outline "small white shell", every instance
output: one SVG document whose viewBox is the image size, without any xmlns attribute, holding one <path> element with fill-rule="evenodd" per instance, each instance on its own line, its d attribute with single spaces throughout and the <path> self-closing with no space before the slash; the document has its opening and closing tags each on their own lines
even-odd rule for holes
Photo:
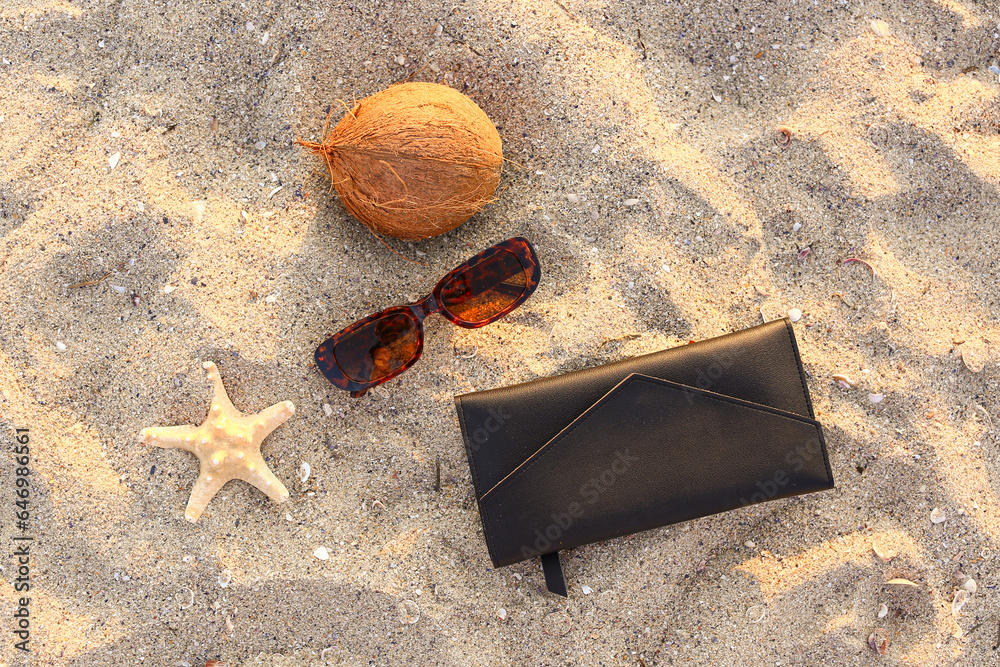
<svg viewBox="0 0 1000 667">
<path fill-rule="evenodd" d="M 411 600 L 403 600 L 398 604 L 397 608 L 400 615 L 400 620 L 403 625 L 408 625 L 416 623 L 420 617 L 420 612 L 419 608 L 415 602 Z"/>
<path fill-rule="evenodd" d="M 575 204 L 579 202 L 580 198 L 578 194 L 571 193 L 566 195 L 566 198 L 569 203 Z"/>
<path fill-rule="evenodd" d="M 888 613 L 888 608 L 887 606 L 884 602 L 880 607 L 877 615 L 880 619 L 885 617 Z"/>
<path fill-rule="evenodd" d="M 976 593 L 978 588 L 977 583 L 974 579 L 970 578 L 962 585 L 963 589 L 967 591 L 970 595 Z"/>
<path fill-rule="evenodd" d="M 933 524 L 939 524 L 945 521 L 947 517 L 943 511 L 936 507 L 931 511 L 930 518 Z"/>
<path fill-rule="evenodd" d="M 325 547 L 321 546 L 315 550 L 313 554 L 317 559 L 325 561 L 329 559 L 329 553 Z"/>
<path fill-rule="evenodd" d="M 900 585 L 914 587 L 919 587 L 919 584 L 907 579 L 901 578 L 895 578 L 887 581 L 886 584 L 891 585 Z"/>
<path fill-rule="evenodd" d="M 231 581 L 232 577 L 231 570 L 227 569 L 219 573 L 218 578 L 218 584 L 223 588 L 227 587 Z"/>
<path fill-rule="evenodd" d="M 868 396 L 868 400 L 873 404 L 877 404 L 881 402 L 884 398 L 884 394 L 880 393 L 870 393 Z"/>
<path fill-rule="evenodd" d="M 873 551 L 878 558 L 883 562 L 888 563 L 894 558 L 896 554 L 892 551 L 881 546 L 877 544 L 873 544 Z"/>
<path fill-rule="evenodd" d="M 119 163 L 121 156 L 121 152 L 117 152 L 109 157 L 108 162 L 109 170 L 114 170 Z"/>
<path fill-rule="evenodd" d="M 963 606 L 967 603 L 970 598 L 969 592 L 963 589 L 956 592 L 952 606 L 952 613 L 955 617 L 959 614 Z"/>
<path fill-rule="evenodd" d="M 55 344 L 57 350 L 61 352 L 65 351 L 68 347 L 61 341 L 56 341 Z"/>
<path fill-rule="evenodd" d="M 499 608 L 496 613 L 497 618 L 502 621 L 505 621 L 507 617 L 507 611 L 503 608 Z"/>
<path fill-rule="evenodd" d="M 311 473 L 311 468 L 310 464 L 306 462 L 302 462 L 300 466 L 299 475 L 300 480 L 303 484 L 307 481 Z"/>
<path fill-rule="evenodd" d="M 884 37 L 888 36 L 889 32 L 889 28 L 888 24 L 884 21 L 880 20 L 873 20 L 870 24 L 871 30 L 879 37 Z"/>
<path fill-rule="evenodd" d="M 640 200 L 635 198 L 630 198 L 623 201 L 623 205 L 628 206 L 634 206 L 638 204 Z"/>
<path fill-rule="evenodd" d="M 582 587 L 582 591 L 585 595 L 589 595 L 593 592 L 591 587 L 587 586 L 588 585 L 583 585 Z"/>
<path fill-rule="evenodd" d="M 834 374 L 832 377 L 837 384 L 839 386 L 844 389 L 849 389 L 855 387 L 855 382 L 849 376 L 842 374 Z"/>
<path fill-rule="evenodd" d="M 790 321 L 794 323 L 799 321 L 802 317 L 802 311 L 797 308 L 790 308 L 787 314 Z"/>
</svg>

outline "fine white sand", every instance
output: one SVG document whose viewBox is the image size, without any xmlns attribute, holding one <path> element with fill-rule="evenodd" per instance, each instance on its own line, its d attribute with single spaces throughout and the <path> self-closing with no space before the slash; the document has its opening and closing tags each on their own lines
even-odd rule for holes
<svg viewBox="0 0 1000 667">
<path fill-rule="evenodd" d="M 3 665 L 254 665 L 838 665 L 878 663 L 868 635 L 885 630 L 889 664 L 991 664 L 996 660 L 1000 535 L 998 230 L 1000 226 L 1000 84 L 988 70 L 1000 53 L 998 6 L 987 0 L 628 2 L 583 0 L 338 3 L 0 0 L 0 384 L 2 545 L 13 553 L 13 428 L 31 429 L 31 663 L 12 648 L 15 562 L 3 559 Z M 537 561 L 493 571 L 483 540 L 452 396 L 568 371 L 717 335 L 782 316 L 793 307 L 804 313 L 795 326 L 818 414 L 826 431 L 837 488 L 581 548 L 563 555 L 571 598 L 546 594 Z M 330 191 L 320 162 L 292 143 L 297 135 L 318 140 L 328 111 L 404 79 L 446 82 L 472 97 L 497 124 L 509 160 L 498 201 L 454 232 L 418 244 L 388 240 L 404 261 L 347 214 Z M 542 283 L 528 303 L 502 322 L 472 331 L 429 318 L 423 358 L 410 372 L 359 401 L 328 385 L 311 363 L 316 344 L 355 319 L 428 291 L 442 274 L 482 248 L 519 233 L 533 239 L 543 263 Z M 212 394 L 200 363 L 216 361 L 234 405 L 248 413 L 291 399 L 297 413 L 264 441 L 263 454 L 292 494 L 283 506 L 238 480 L 225 486 L 196 526 L 182 519 L 198 461 L 188 453 L 138 445 L 142 427 L 202 423 Z M 956 616 L 951 601 L 970 577 L 978 589 Z M 886 564 L 873 555 L 873 543 L 896 556 Z M 892 577 L 911 579 L 916 587 L 885 586 Z M 838 387 L 834 374 L 850 376 L 854 388 Z M 443 489 L 432 489 L 439 459 Z"/>
</svg>

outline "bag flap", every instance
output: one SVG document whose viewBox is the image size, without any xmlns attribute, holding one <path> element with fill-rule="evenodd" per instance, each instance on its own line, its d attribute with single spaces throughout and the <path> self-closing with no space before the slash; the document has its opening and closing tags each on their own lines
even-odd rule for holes
<svg viewBox="0 0 1000 667">
<path fill-rule="evenodd" d="M 457 396 L 455 400 L 477 498 L 510 473 L 577 417 L 630 374 L 639 373 L 746 400 L 810 418 L 813 413 L 790 321 L 783 319 L 712 339 L 583 370 L 512 386 Z"/>
</svg>

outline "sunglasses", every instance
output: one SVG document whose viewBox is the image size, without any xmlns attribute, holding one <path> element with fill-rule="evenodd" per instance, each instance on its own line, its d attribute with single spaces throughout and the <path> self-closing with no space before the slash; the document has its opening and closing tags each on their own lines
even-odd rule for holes
<svg viewBox="0 0 1000 667">
<path fill-rule="evenodd" d="M 423 320 L 432 313 L 439 313 L 456 325 L 467 328 L 476 328 L 495 322 L 522 304 L 536 289 L 540 276 L 540 267 L 534 249 L 527 239 L 514 237 L 484 250 L 447 274 L 427 297 L 414 304 L 389 308 L 352 324 L 322 343 L 315 352 L 316 365 L 326 378 L 337 387 L 351 392 L 351 397 L 360 397 L 373 387 L 389 380 L 411 367 L 420 357 L 423 345 Z"/>
</svg>

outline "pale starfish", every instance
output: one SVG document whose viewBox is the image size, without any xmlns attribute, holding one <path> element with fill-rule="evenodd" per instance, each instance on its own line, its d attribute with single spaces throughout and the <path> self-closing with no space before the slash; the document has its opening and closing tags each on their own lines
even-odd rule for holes
<svg viewBox="0 0 1000 667">
<path fill-rule="evenodd" d="M 252 484 L 279 504 L 290 498 L 286 487 L 269 469 L 260 452 L 261 443 L 270 433 L 289 418 L 296 411 L 292 401 L 280 402 L 255 415 L 245 415 L 235 408 L 228 398 L 216 365 L 207 361 L 203 365 L 209 379 L 214 382 L 214 396 L 208 416 L 201 426 L 187 425 L 183 426 L 144 428 L 142 432 L 143 443 L 165 448 L 179 448 L 195 454 L 201 462 L 200 474 L 193 488 L 185 513 L 185 518 L 192 523 L 197 522 L 209 502 L 230 479 L 240 479 Z"/>
</svg>

